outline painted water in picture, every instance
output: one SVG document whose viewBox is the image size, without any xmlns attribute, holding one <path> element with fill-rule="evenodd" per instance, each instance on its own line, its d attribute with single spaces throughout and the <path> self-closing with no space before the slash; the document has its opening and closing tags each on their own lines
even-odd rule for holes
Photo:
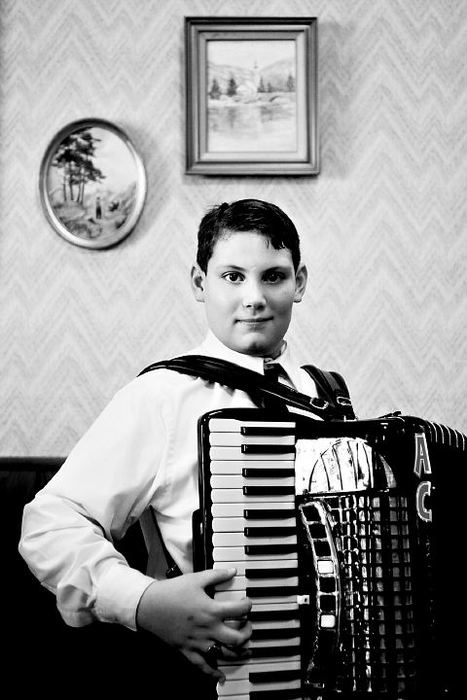
<svg viewBox="0 0 467 700">
<path fill-rule="evenodd" d="M 47 179 L 47 185 L 49 200 L 56 216 L 72 235 L 88 241 L 99 239 L 99 243 L 111 242 L 119 237 L 134 209 L 137 195 L 137 179 L 134 159 L 125 142 L 116 134 L 109 130 L 96 126 L 90 126 L 73 131 L 61 141 L 50 163 Z"/>
<path fill-rule="evenodd" d="M 210 40 L 207 45 L 207 109 L 208 113 L 207 144 L 208 152 L 294 152 L 297 147 L 296 46 L 294 40 Z"/>
</svg>

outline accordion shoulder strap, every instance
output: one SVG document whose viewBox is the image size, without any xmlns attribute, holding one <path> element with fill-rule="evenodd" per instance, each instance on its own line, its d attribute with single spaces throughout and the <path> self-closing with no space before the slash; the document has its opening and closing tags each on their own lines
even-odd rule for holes
<svg viewBox="0 0 467 700">
<path fill-rule="evenodd" d="M 356 418 L 352 405 L 348 389 L 344 378 L 338 373 L 334 371 L 323 370 L 313 365 L 305 365 L 301 368 L 304 369 L 315 382 L 319 396 L 338 408 L 341 412 L 344 419 L 348 420 L 352 420 Z"/>
<path fill-rule="evenodd" d="M 138 376 L 157 369 L 169 369 L 218 383 L 244 391 L 250 395 L 255 403 L 281 400 L 284 405 L 307 411 L 320 417 L 325 420 L 342 420 L 354 415 L 344 380 L 338 374 L 321 371 L 323 379 L 329 376 L 326 383 L 322 378 L 320 382 L 315 380 L 319 394 L 318 398 L 310 397 L 287 386 L 269 380 L 259 373 L 221 359 L 202 355 L 187 355 L 153 363 L 143 369 Z M 318 369 L 311 365 L 307 365 L 303 368 L 314 378 L 309 368 Z"/>
</svg>

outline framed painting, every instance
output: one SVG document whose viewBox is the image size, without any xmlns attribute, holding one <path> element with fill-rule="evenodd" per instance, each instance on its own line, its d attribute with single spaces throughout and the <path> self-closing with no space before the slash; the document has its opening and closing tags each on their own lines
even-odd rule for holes
<svg viewBox="0 0 467 700">
<path fill-rule="evenodd" d="M 47 147 L 41 164 L 39 182 L 41 203 L 46 216 L 56 232 L 69 242 L 82 247 L 97 249 L 108 248 L 122 241 L 133 229 L 142 211 L 146 195 L 146 176 L 143 162 L 124 131 L 112 123 L 102 119 L 83 119 L 71 123 L 59 131 Z"/>
<path fill-rule="evenodd" d="M 244 175 L 310 175 L 319 173 L 317 106 L 317 18 L 243 18 L 185 17 L 186 78 L 186 170 L 187 174 Z"/>
</svg>

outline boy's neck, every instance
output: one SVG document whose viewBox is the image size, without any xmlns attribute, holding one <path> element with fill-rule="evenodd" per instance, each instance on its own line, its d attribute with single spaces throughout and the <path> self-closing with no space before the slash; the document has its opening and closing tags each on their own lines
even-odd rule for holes
<svg viewBox="0 0 467 700">
<path fill-rule="evenodd" d="M 283 340 L 279 349 L 279 351 L 270 356 L 264 356 L 264 362 L 269 362 L 275 360 L 276 360 L 281 356 L 282 356 L 285 351 L 287 347 L 287 341 Z"/>
<path fill-rule="evenodd" d="M 211 344 L 217 344 L 226 350 L 228 354 L 232 353 L 240 358 L 249 358 L 250 362 L 252 361 L 256 364 L 259 363 L 261 364 L 265 361 L 269 361 L 276 360 L 284 354 L 287 348 L 287 342 L 283 339 L 280 345 L 278 352 L 274 353 L 274 355 L 267 355 L 263 356 L 252 354 L 239 352 L 230 348 L 215 335 L 211 329 L 208 330 L 207 341 Z"/>
</svg>

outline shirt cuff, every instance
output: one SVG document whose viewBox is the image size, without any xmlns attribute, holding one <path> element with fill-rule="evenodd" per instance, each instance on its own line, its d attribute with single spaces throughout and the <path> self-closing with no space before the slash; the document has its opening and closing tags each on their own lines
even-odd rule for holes
<svg viewBox="0 0 467 700">
<path fill-rule="evenodd" d="M 141 597 L 146 589 L 153 583 L 154 579 L 140 572 L 125 565 L 116 565 L 104 574 L 100 582 L 94 610 L 97 619 L 103 622 L 118 623 L 136 631 L 136 612 Z"/>
</svg>

